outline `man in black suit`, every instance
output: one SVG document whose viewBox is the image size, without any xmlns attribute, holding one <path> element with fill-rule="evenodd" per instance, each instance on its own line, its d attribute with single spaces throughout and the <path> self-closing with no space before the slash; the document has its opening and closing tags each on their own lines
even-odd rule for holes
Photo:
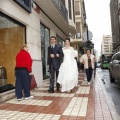
<svg viewBox="0 0 120 120">
<path fill-rule="evenodd" d="M 57 45 L 56 42 L 56 37 L 54 36 L 53 35 L 50 39 L 51 44 L 48 48 L 48 63 L 47 63 L 49 67 L 50 73 L 50 86 L 48 92 L 49 92 L 53 93 L 54 91 L 54 85 L 55 71 L 56 73 L 56 86 L 58 92 L 59 90 L 60 85 L 61 84 L 57 83 L 57 79 L 59 71 L 58 72 L 61 62 L 61 58 L 63 58 L 63 52 L 61 46 Z"/>
</svg>

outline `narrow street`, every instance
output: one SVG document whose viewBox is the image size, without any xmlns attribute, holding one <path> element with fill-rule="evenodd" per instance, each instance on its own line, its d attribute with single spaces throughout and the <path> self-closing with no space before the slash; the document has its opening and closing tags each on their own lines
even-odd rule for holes
<svg viewBox="0 0 120 120">
<path fill-rule="evenodd" d="M 98 68 L 97 71 L 97 72 L 101 78 L 101 82 L 103 80 L 105 81 L 103 82 L 104 86 L 112 99 L 115 106 L 117 110 L 117 111 L 119 114 L 120 116 L 120 83 L 118 82 L 111 84 L 110 82 L 109 75 L 109 71 L 107 70 Z M 104 83 L 105 82 L 105 85 Z"/>
</svg>

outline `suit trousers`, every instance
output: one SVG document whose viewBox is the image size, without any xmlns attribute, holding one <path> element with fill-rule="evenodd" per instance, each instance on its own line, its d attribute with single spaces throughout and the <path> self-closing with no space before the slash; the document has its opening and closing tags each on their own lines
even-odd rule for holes
<svg viewBox="0 0 120 120">
<path fill-rule="evenodd" d="M 50 88 L 48 89 L 53 90 L 54 90 L 54 86 L 55 74 L 56 72 L 56 86 L 58 90 L 60 86 L 60 85 L 61 84 L 57 83 L 58 73 L 59 75 L 59 70 L 57 68 L 56 70 L 53 64 L 51 64 L 50 69 Z"/>
<path fill-rule="evenodd" d="M 30 78 L 28 70 L 22 70 L 20 69 L 18 70 L 19 69 L 15 70 L 16 79 L 15 92 L 17 99 L 19 99 L 23 97 L 22 88 L 24 91 L 24 97 L 30 97 L 30 82 L 31 76 Z"/>
</svg>

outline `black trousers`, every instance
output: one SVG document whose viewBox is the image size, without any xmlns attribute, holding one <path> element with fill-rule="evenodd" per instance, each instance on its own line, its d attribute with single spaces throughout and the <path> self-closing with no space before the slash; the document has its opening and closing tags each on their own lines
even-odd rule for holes
<svg viewBox="0 0 120 120">
<path fill-rule="evenodd" d="M 85 69 L 86 74 L 87 78 L 87 80 L 89 83 L 92 77 L 93 70 L 92 67 L 87 68 L 89 69 Z"/>
<path fill-rule="evenodd" d="M 15 91 L 17 99 L 19 99 L 23 97 L 23 95 L 22 90 L 24 90 L 24 94 L 25 96 L 24 97 L 30 97 L 30 85 L 31 77 L 29 75 L 28 70 L 15 70 L 16 82 L 15 87 Z"/>
<path fill-rule="evenodd" d="M 58 73 L 59 75 L 59 70 L 56 70 L 53 64 L 50 66 L 50 87 L 49 88 L 50 90 L 54 90 L 54 85 L 55 73 L 56 71 L 56 86 L 59 90 L 60 85 L 61 84 L 57 83 Z"/>
</svg>

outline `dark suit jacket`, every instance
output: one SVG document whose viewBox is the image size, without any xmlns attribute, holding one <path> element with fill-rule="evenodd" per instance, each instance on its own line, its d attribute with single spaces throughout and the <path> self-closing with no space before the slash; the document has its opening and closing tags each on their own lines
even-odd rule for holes
<svg viewBox="0 0 120 120">
<path fill-rule="evenodd" d="M 64 55 L 63 54 L 62 47 L 56 44 L 55 45 L 54 49 L 52 49 L 50 45 L 48 48 L 48 59 L 47 64 L 49 65 L 49 69 L 50 68 L 52 64 L 57 71 L 59 68 Z M 50 54 L 54 54 L 54 58 L 52 58 L 51 59 Z M 60 57 L 55 56 L 57 55 L 58 53 Z"/>
</svg>

